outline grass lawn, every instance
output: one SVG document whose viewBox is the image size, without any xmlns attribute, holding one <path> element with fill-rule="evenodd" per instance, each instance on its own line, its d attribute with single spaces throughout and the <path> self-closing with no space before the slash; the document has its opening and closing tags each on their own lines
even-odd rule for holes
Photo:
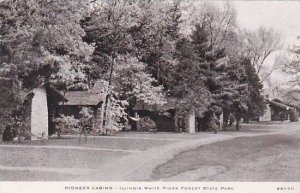
<svg viewBox="0 0 300 193">
<path fill-rule="evenodd" d="M 99 167 L 104 163 L 109 161 L 113 159 L 117 159 L 126 155 L 129 153 L 121 152 L 97 151 L 75 150 L 61 149 L 51 149 L 33 148 L 25 147 L 27 148 L 3 147 L 0 146 L 0 155 L 1 153 L 0 161 L 0 165 L 9 166 L 17 166 L 40 167 L 67 168 L 95 168 Z"/>
<path fill-rule="evenodd" d="M 117 137 L 95 137 L 97 138 L 92 137 L 88 137 L 86 141 L 84 137 L 82 137 L 80 142 L 78 136 L 68 136 L 64 137 L 64 136 L 60 139 L 50 139 L 42 141 L 26 141 L 5 143 L 5 144 L 28 145 L 49 146 L 49 145 L 54 146 L 74 146 L 83 147 L 102 148 L 109 149 L 132 150 L 145 150 L 153 147 L 166 145 L 172 143 L 177 141 L 166 140 L 160 139 L 162 140 L 155 140 L 147 139 L 136 137 L 129 138 Z"/>
<path fill-rule="evenodd" d="M 0 143 L 0 180 L 67 180 L 82 174 L 82 170 L 88 169 L 87 170 L 100 168 L 103 164 L 107 164 L 130 154 L 132 153 L 125 150 L 133 150 L 133 153 L 146 150 L 154 147 L 167 145 L 175 142 L 178 140 L 172 140 L 136 138 L 135 136 L 125 135 L 127 136 L 99 137 L 88 137 L 86 142 L 83 136 L 80 144 L 78 136 L 65 136 L 65 138 L 59 139 L 52 139 L 41 141 L 28 141 L 4 143 Z M 78 147 L 87 149 L 74 149 Z M 63 147 L 68 147 L 71 149 L 63 148 Z"/>
<path fill-rule="evenodd" d="M 39 172 L 35 171 L 33 172 L 28 170 L 26 171 L 14 171 L 0 170 L 0 181 L 25 181 L 30 179 L 32 181 L 55 181 L 59 180 L 64 181 L 65 179 L 69 179 L 73 177 L 76 177 L 76 175 L 67 174 L 63 174 L 46 172 Z"/>
</svg>

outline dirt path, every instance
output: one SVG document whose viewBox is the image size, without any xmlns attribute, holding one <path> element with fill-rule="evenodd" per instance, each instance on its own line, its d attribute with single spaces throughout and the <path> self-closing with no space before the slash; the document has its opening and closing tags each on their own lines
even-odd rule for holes
<svg viewBox="0 0 300 193">
<path fill-rule="evenodd" d="M 232 140 L 224 142 L 220 142 L 200 147 L 192 150 L 188 150 L 177 155 L 172 159 L 165 163 L 155 168 L 152 175 L 152 180 L 173 181 L 278 181 L 282 181 L 286 182 L 291 181 L 300 181 L 300 132 L 296 133 L 279 134 L 251 137 L 242 137 Z"/>
<path fill-rule="evenodd" d="M 159 166 L 165 163 L 169 163 L 174 157 L 182 152 L 197 148 L 202 146 L 219 142 L 230 141 L 236 138 L 245 137 L 254 137 L 272 135 L 276 134 L 289 133 L 291 134 L 299 131 L 299 124 L 289 124 L 287 129 L 281 126 L 281 128 L 269 129 L 269 131 L 265 133 L 250 133 L 234 132 L 222 133 L 215 135 L 206 136 L 206 139 L 198 139 L 186 141 L 165 146 L 157 148 L 158 147 L 153 148 L 141 153 L 137 154 L 131 154 L 113 162 L 103 165 L 103 167 L 97 170 L 97 172 L 89 174 L 85 176 L 81 176 L 74 180 L 85 180 L 116 181 L 141 181 L 160 180 L 160 177 L 156 178 L 152 173 Z M 223 172 L 227 170 L 226 166 L 222 165 L 218 165 L 212 168 L 208 167 L 204 170 L 212 175 L 210 176 L 215 174 L 217 169 L 217 173 Z M 237 150 L 239 146 L 237 143 L 235 147 Z M 161 169 L 162 173 L 164 173 L 164 169 Z M 178 179 L 184 179 L 183 177 Z M 226 149 L 223 151 L 226 152 Z"/>
</svg>

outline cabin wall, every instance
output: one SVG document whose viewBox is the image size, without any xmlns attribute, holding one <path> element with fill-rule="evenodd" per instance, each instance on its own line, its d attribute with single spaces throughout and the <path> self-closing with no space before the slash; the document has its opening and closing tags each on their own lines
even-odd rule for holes
<svg viewBox="0 0 300 193">
<path fill-rule="evenodd" d="M 270 105 L 271 111 L 271 120 L 274 121 L 282 121 L 289 120 L 289 111 L 287 110 L 283 110 L 283 109 L 272 105 L 271 107 Z"/>
<path fill-rule="evenodd" d="M 47 96 L 46 89 L 44 88 L 35 88 L 37 89 L 33 89 L 34 97 L 33 95 L 31 106 L 32 106 L 31 111 L 31 131 L 33 141 L 35 139 L 48 138 L 48 111 Z"/>
<path fill-rule="evenodd" d="M 79 113 L 82 109 L 82 107 L 80 106 L 71 106 L 65 105 L 62 105 L 58 106 L 59 110 L 59 114 L 63 114 L 69 116 L 74 116 L 74 118 L 79 119 L 80 115 Z"/>
<path fill-rule="evenodd" d="M 136 113 L 138 114 L 140 118 L 143 117 L 148 116 L 156 123 L 157 127 L 157 131 L 160 132 L 175 132 L 175 121 L 173 116 L 170 116 L 160 115 L 156 112 L 149 111 L 143 110 L 139 110 L 141 111 L 136 111 L 132 112 L 132 116 L 135 112 Z M 137 130 L 137 126 L 136 122 L 132 121 L 130 124 L 132 125 L 132 130 Z"/>
</svg>

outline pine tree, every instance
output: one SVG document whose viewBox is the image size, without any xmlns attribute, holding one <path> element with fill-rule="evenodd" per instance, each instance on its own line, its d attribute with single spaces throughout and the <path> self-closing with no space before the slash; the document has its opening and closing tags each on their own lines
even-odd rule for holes
<svg viewBox="0 0 300 193">
<path fill-rule="evenodd" d="M 264 99 L 264 98 L 261 93 L 263 88 L 263 84 L 262 84 L 258 75 L 254 67 L 251 63 L 251 59 L 244 58 L 241 63 L 244 68 L 245 68 L 245 72 L 247 77 L 247 82 L 250 94 L 249 98 L 247 102 L 248 109 L 246 114 L 245 115 L 245 122 L 249 121 L 249 119 L 256 118 L 263 115 L 266 105 Z"/>
<path fill-rule="evenodd" d="M 205 79 L 205 85 L 208 89 L 211 94 L 212 99 L 213 99 L 205 115 L 205 123 L 214 123 L 215 117 L 219 117 L 222 112 L 223 105 L 225 77 L 226 76 L 225 71 L 225 67 L 221 61 L 225 56 L 225 50 L 221 48 L 212 47 L 208 39 L 209 35 L 206 30 L 205 24 L 196 24 L 195 29 L 192 34 L 191 37 L 193 48 L 196 55 L 196 60 L 198 63 L 199 72 L 204 75 Z M 211 124 L 205 126 L 208 127 L 212 127 Z"/>
<path fill-rule="evenodd" d="M 247 104 L 250 95 L 248 86 L 247 77 L 244 66 L 242 65 L 242 61 L 239 57 L 232 55 L 231 55 L 227 64 L 227 68 L 226 72 L 229 79 L 225 88 L 226 93 L 230 100 L 226 100 L 228 101 L 227 105 L 224 106 L 224 118 L 225 124 L 228 120 L 230 112 L 231 114 L 235 119 L 236 121 L 236 130 L 238 131 L 240 127 L 240 120 L 244 117 L 247 112 L 248 108 Z"/>
<path fill-rule="evenodd" d="M 170 83 L 169 96 L 174 97 L 178 100 L 177 105 L 176 103 L 177 114 L 186 115 L 191 112 L 195 112 L 196 116 L 202 117 L 204 112 L 206 111 L 211 102 L 211 97 L 210 93 L 206 87 L 205 82 L 206 78 L 201 71 L 193 46 L 190 41 L 190 40 L 186 38 L 182 38 L 177 42 L 176 49 L 176 55 L 177 63 L 174 68 L 169 70 L 171 75 Z"/>
</svg>

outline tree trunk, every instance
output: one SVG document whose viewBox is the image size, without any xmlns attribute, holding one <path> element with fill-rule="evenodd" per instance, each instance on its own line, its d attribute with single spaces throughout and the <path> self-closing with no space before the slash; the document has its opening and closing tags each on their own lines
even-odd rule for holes
<svg viewBox="0 0 300 193">
<path fill-rule="evenodd" d="M 228 110 L 227 109 L 223 109 L 223 128 L 229 127 L 228 126 L 229 116 L 230 114 Z"/>
<path fill-rule="evenodd" d="M 236 131 L 239 131 L 240 127 L 240 116 L 238 112 L 236 114 Z"/>
<path fill-rule="evenodd" d="M 237 120 L 236 125 L 236 131 L 239 131 L 239 122 L 241 121 Z"/>
<path fill-rule="evenodd" d="M 178 121 L 178 119 L 177 112 L 175 112 L 174 120 L 175 130 L 177 132 L 179 132 Z"/>
<path fill-rule="evenodd" d="M 104 115 L 104 112 L 106 104 L 106 100 L 104 101 L 103 102 L 101 106 L 101 114 L 99 123 L 100 123 L 99 127 L 100 131 L 103 131 Z"/>
<path fill-rule="evenodd" d="M 103 128 L 105 127 L 107 123 L 105 122 L 107 122 L 106 118 L 108 113 L 107 111 L 108 107 L 108 102 L 110 98 L 111 92 L 110 94 L 110 90 L 108 90 L 107 94 L 105 98 L 104 108 L 103 111 L 103 125 L 102 123 Z M 111 58 L 111 62 L 109 72 L 109 88 L 107 89 L 110 89 L 110 87 L 112 83 L 112 77 L 114 66 L 115 58 L 113 55 Z"/>
</svg>

